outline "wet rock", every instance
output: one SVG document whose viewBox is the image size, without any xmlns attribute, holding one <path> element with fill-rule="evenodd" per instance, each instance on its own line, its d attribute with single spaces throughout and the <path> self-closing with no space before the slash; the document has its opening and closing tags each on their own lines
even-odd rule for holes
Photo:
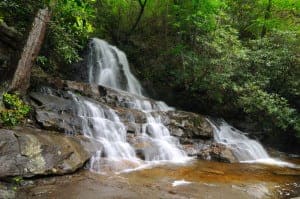
<svg viewBox="0 0 300 199">
<path fill-rule="evenodd" d="M 216 161 L 230 163 L 238 162 L 238 161 L 234 154 L 232 150 L 226 146 L 222 144 L 216 143 L 214 143 L 202 150 L 197 154 L 197 156 L 199 159 Z"/>
<path fill-rule="evenodd" d="M 133 109 L 123 108 L 117 107 L 119 108 L 114 108 L 114 110 L 118 116 L 119 116 L 123 123 L 132 124 L 142 124 L 147 122 L 146 114 L 141 111 Z"/>
<path fill-rule="evenodd" d="M 168 114 L 169 119 L 169 123 L 167 124 L 171 131 L 172 135 L 180 138 L 181 143 L 192 143 L 196 141 L 197 140 L 206 140 L 213 139 L 213 128 L 205 118 L 205 117 L 194 113 L 181 111 L 169 111 Z"/>
<path fill-rule="evenodd" d="M 199 143 L 196 143 L 192 144 L 184 144 L 183 147 L 184 151 L 186 152 L 188 156 L 197 156 L 197 155 L 199 152 L 203 147 L 203 145 Z"/>
<path fill-rule="evenodd" d="M 46 80 L 47 83 L 40 83 L 39 88 L 35 88 L 37 92 L 31 92 L 30 96 L 34 105 L 36 108 L 36 115 L 38 122 L 47 129 L 51 129 L 52 127 L 56 130 L 63 129 L 70 131 L 74 130 L 69 126 L 75 126 L 77 130 L 80 123 L 76 117 L 76 107 L 71 95 L 68 91 L 71 91 L 73 94 L 84 97 L 85 96 L 102 106 L 106 106 L 112 108 L 120 118 L 122 122 L 130 125 L 129 129 L 132 131 L 132 123 L 143 124 L 147 122 L 146 114 L 142 111 L 136 109 L 139 108 L 157 108 L 162 105 L 158 102 L 153 101 L 152 99 L 134 95 L 126 92 L 92 84 L 81 83 L 56 79 Z M 160 117 L 162 123 L 170 128 L 172 135 L 182 138 L 197 139 L 209 139 L 213 138 L 213 129 L 204 116 L 188 112 L 180 111 L 154 111 L 151 115 Z M 135 104 L 136 101 L 140 101 Z M 137 105 L 141 107 L 136 107 Z"/>
<path fill-rule="evenodd" d="M 232 188 L 238 190 L 245 192 L 251 196 L 256 199 L 269 198 L 271 195 L 269 191 L 268 187 L 267 187 L 263 184 L 255 184 L 251 185 L 243 185 L 245 186 L 237 185 L 232 185 Z"/>
<path fill-rule="evenodd" d="M 164 104 L 145 97 L 134 95 L 126 92 L 92 84 L 60 80 L 58 79 L 42 80 L 30 94 L 31 102 L 35 109 L 35 118 L 38 123 L 43 129 L 59 131 L 60 132 L 74 134 L 83 134 L 82 123 L 82 118 L 77 115 L 77 109 L 75 97 L 82 98 L 97 104 L 106 110 L 111 109 L 119 116 L 120 120 L 125 126 L 128 140 L 134 147 L 138 153 L 143 158 L 142 152 L 145 147 L 140 147 L 139 136 L 141 137 L 144 129 L 151 137 L 151 126 L 145 126 L 147 122 L 147 113 L 140 110 L 151 110 L 151 115 L 155 118 L 159 118 L 160 122 L 168 128 L 171 135 L 177 137 L 181 144 L 188 146 L 184 148 L 188 155 L 195 156 L 205 145 L 210 144 L 213 139 L 213 128 L 204 116 L 188 112 L 174 110 L 170 109 L 166 111 L 159 111 L 166 108 Z M 157 111 L 153 111 L 153 107 Z"/>
<path fill-rule="evenodd" d="M 1 139 L 0 148 L 0 178 L 10 177 L 14 176 L 31 177 L 37 175 L 60 174 L 71 173 L 82 167 L 87 160 L 91 157 L 92 149 L 84 147 L 90 145 L 90 141 L 80 136 L 74 137 L 66 136 L 53 132 L 46 131 L 30 128 L 16 128 L 12 130 L 0 129 L 0 141 Z"/>
<path fill-rule="evenodd" d="M 30 92 L 31 103 L 35 109 L 35 119 L 43 128 L 47 130 L 51 130 L 75 134 L 80 132 L 76 132 L 81 129 L 81 121 L 79 117 L 75 113 L 76 108 L 73 101 L 72 101 L 70 96 L 63 95 L 59 96 L 55 96 L 54 94 L 50 93 L 51 94 L 46 93 Z"/>
<path fill-rule="evenodd" d="M 169 111 L 168 114 L 170 121 L 169 125 L 172 129 L 175 132 L 173 133 L 176 137 L 176 134 L 189 138 L 198 139 L 208 139 L 213 138 L 213 130 L 211 126 L 204 116 L 199 115 L 194 113 L 181 111 Z"/>
<path fill-rule="evenodd" d="M 12 199 L 16 198 L 16 192 L 11 185 L 4 183 L 0 182 L 0 198 L 7 199 Z"/>
</svg>

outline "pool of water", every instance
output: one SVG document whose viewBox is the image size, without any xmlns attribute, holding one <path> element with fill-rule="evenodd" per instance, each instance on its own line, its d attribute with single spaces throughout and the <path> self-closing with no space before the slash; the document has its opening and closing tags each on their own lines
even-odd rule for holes
<svg viewBox="0 0 300 199">
<path fill-rule="evenodd" d="M 75 174 L 66 176 L 55 176 L 48 178 L 42 178 L 29 182 L 18 190 L 17 198 L 83 198 L 87 199 L 100 198 L 201 198 L 227 199 L 274 198 L 288 198 L 295 197 L 300 195 L 300 168 L 290 168 L 258 164 L 243 164 L 239 163 L 233 164 L 194 160 L 185 165 L 165 164 L 153 166 L 153 167 L 130 172 L 117 174 L 107 171 L 106 174 L 97 174 L 84 170 L 80 171 Z M 292 162 L 296 164 L 300 163 L 299 159 L 293 159 Z"/>
</svg>

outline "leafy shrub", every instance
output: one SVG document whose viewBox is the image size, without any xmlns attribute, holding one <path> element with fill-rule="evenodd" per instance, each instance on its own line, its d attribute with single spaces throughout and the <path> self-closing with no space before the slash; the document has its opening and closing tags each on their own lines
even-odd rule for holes
<svg viewBox="0 0 300 199">
<path fill-rule="evenodd" d="M 93 27 L 90 21 L 94 18 L 94 14 L 93 1 L 89 0 L 72 0 L 68 1 L 57 1 L 51 5 L 52 15 L 51 21 L 49 25 L 47 38 L 45 47 L 43 52 L 48 52 L 48 56 L 55 59 L 60 62 L 69 64 L 80 60 L 81 58 L 79 54 L 80 50 L 82 50 L 86 44 L 88 39 L 93 31 Z M 56 57 L 51 57 L 53 55 Z"/>
<path fill-rule="evenodd" d="M 6 108 L 2 110 L 0 110 L 0 121 L 3 125 L 8 126 L 14 126 L 18 124 L 29 114 L 30 110 L 30 106 L 26 105 L 18 96 L 14 94 L 4 93 L 3 96 L 3 104 L 4 104 Z"/>
<path fill-rule="evenodd" d="M 275 127 L 285 130 L 289 128 L 293 129 L 299 134 L 300 130 L 299 126 L 300 120 L 299 116 L 296 110 L 290 107 L 290 106 L 285 98 L 281 97 L 277 94 L 272 93 L 268 93 L 264 91 L 258 86 L 252 83 L 247 83 L 243 88 L 237 89 L 239 94 L 238 103 L 247 114 L 251 117 L 255 118 L 255 120 L 260 121 L 265 127 L 269 127 L 271 129 Z"/>
</svg>

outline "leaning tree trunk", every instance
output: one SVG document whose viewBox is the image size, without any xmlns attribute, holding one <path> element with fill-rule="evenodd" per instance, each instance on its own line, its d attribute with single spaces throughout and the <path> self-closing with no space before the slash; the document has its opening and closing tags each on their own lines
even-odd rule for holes
<svg viewBox="0 0 300 199">
<path fill-rule="evenodd" d="M 50 18 L 50 12 L 47 8 L 38 10 L 37 14 L 35 18 L 30 32 L 26 43 L 24 47 L 19 61 L 10 87 L 10 91 L 17 92 L 21 94 L 25 94 L 30 84 L 30 80 L 31 70 L 33 63 L 37 56 L 41 48 L 45 35 L 47 23 L 49 22 Z"/>
</svg>

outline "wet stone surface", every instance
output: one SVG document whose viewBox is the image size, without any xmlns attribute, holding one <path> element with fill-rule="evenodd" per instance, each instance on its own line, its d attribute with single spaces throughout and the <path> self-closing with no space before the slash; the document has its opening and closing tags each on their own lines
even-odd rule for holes
<svg viewBox="0 0 300 199">
<path fill-rule="evenodd" d="M 295 197 L 299 194 L 300 170 L 260 165 L 235 163 L 237 164 L 220 163 L 204 161 L 193 161 L 186 165 L 158 165 L 151 168 L 136 171 L 128 173 L 115 174 L 108 171 L 104 174 L 97 174 L 86 171 L 82 171 L 73 175 L 56 177 L 52 177 L 44 179 L 35 180 L 34 184 L 18 187 L 16 194 L 17 198 L 62 198 L 90 198 L 171 198 L 187 198 L 204 199 L 208 198 L 225 199 L 250 199 L 257 198 L 266 199 Z M 283 170 L 293 170 L 295 175 L 277 175 L 273 172 Z"/>
</svg>

